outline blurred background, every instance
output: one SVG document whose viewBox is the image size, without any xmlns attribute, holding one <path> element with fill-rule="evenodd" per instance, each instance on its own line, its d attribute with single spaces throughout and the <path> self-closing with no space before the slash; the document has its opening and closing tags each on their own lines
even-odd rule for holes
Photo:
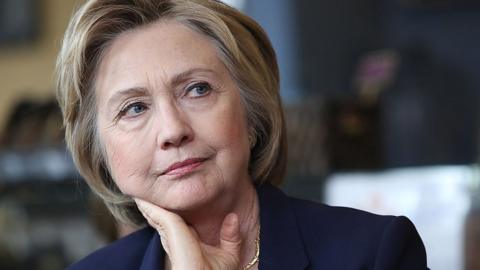
<svg viewBox="0 0 480 270">
<path fill-rule="evenodd" d="M 281 92 L 285 108 L 290 148 L 287 178 L 282 187 L 288 194 L 334 205 L 350 206 L 381 214 L 406 215 L 414 222 L 425 243 L 430 268 L 438 270 L 480 270 L 480 170 L 478 165 L 480 133 L 480 2 L 473 0 L 235 0 L 225 1 L 239 8 L 257 20 L 267 31 L 278 54 L 282 77 Z M 63 143 L 61 116 L 54 99 L 53 71 L 55 60 L 67 22 L 79 0 L 0 0 L 0 269 L 60 269 L 129 231 L 114 222 L 101 203 L 91 194 L 76 171 Z"/>
</svg>

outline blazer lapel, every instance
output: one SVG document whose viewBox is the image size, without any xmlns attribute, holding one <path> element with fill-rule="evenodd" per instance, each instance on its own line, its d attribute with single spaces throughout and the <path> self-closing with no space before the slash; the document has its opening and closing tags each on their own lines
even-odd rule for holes
<svg viewBox="0 0 480 270">
<path fill-rule="evenodd" d="M 260 239 L 260 253 L 259 270 L 270 270 L 272 269 L 279 270 L 283 269 L 288 270 L 302 270 L 308 267 L 309 261 L 305 251 L 302 238 L 300 234 L 296 219 L 288 197 L 281 191 L 267 182 L 257 188 L 259 198 L 260 210 L 260 222 L 261 226 Z"/>
<path fill-rule="evenodd" d="M 164 262 L 165 252 L 161 244 L 160 237 L 156 230 L 148 245 L 143 258 L 142 263 L 139 269 L 142 270 L 164 270 Z"/>
</svg>

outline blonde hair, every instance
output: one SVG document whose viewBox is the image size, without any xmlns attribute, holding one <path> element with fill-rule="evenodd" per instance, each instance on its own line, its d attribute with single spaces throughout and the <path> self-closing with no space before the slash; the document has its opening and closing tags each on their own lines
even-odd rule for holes
<svg viewBox="0 0 480 270">
<path fill-rule="evenodd" d="M 266 34 L 255 21 L 233 8 L 219 1 L 211 0 L 89 0 L 78 9 L 69 23 L 57 61 L 56 71 L 57 77 L 57 98 L 63 113 L 66 142 L 79 171 L 94 192 L 100 196 L 114 216 L 123 223 L 139 225 L 145 222 L 132 200 L 120 192 L 109 172 L 103 151 L 96 132 L 96 112 L 94 84 L 96 69 L 106 48 L 120 33 L 160 20 L 174 20 L 207 37 L 217 49 L 220 57 L 238 86 L 247 115 L 249 138 L 254 144 L 251 150 L 249 172 L 254 182 L 260 184 L 264 182 L 280 183 L 284 177 L 287 147 L 284 121 L 279 92 L 279 73 L 275 53 Z"/>
</svg>

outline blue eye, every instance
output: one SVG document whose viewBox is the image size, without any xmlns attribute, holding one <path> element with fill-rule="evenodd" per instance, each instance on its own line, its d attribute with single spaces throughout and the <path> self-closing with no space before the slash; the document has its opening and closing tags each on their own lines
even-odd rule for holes
<svg viewBox="0 0 480 270">
<path fill-rule="evenodd" d="M 141 114 L 145 111 L 147 110 L 147 106 L 143 103 L 141 102 L 136 102 L 129 104 L 122 109 L 119 116 L 134 117 Z"/>
<path fill-rule="evenodd" d="M 186 97 L 187 96 L 194 98 L 205 96 L 209 94 L 212 89 L 210 85 L 207 83 L 197 83 L 187 89 Z"/>
</svg>

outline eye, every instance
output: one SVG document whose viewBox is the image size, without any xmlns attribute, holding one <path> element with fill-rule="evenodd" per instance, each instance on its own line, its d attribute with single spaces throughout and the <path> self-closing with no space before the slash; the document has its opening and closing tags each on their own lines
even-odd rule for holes
<svg viewBox="0 0 480 270">
<path fill-rule="evenodd" d="M 208 95 L 212 89 L 212 88 L 209 83 L 203 82 L 201 83 L 197 83 L 187 88 L 186 93 L 185 95 L 192 98 L 196 98 Z"/>
<path fill-rule="evenodd" d="M 147 110 L 148 109 L 147 105 L 142 102 L 132 102 L 134 103 L 127 104 L 120 112 L 119 117 L 126 117 L 130 118 L 135 117 L 141 114 Z"/>
</svg>

